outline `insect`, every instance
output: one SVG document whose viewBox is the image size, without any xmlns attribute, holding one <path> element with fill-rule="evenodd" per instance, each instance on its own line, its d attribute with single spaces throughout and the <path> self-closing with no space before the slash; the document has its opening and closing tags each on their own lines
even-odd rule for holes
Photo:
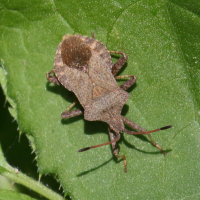
<svg viewBox="0 0 200 200">
<path fill-rule="evenodd" d="M 90 38 L 86 36 L 78 35 L 72 35 L 66 34 L 57 49 L 54 64 L 54 69 L 47 73 L 47 80 L 58 85 L 62 85 L 70 91 L 74 93 L 83 108 L 71 110 L 76 103 L 77 102 L 72 103 L 61 115 L 64 119 L 84 114 L 84 119 L 90 121 L 101 121 L 106 122 L 109 126 L 109 130 L 110 142 L 84 148 L 79 150 L 78 152 L 82 152 L 87 150 L 105 145 L 112 144 L 113 154 L 118 158 L 122 158 L 124 161 L 124 171 L 127 172 L 127 163 L 125 155 L 119 155 L 117 146 L 117 142 L 120 138 L 120 134 L 124 132 L 128 134 L 146 134 L 150 137 L 152 144 L 162 151 L 164 155 L 166 153 L 151 137 L 150 133 L 171 128 L 172 126 L 167 126 L 151 131 L 147 131 L 128 119 L 121 115 L 121 110 L 129 97 L 129 93 L 125 91 L 132 86 L 136 81 L 135 75 L 117 76 L 116 75 L 126 62 L 127 58 L 126 54 L 118 51 L 108 51 L 104 44 L 95 39 L 94 35 Z M 110 53 L 122 55 L 113 65 L 111 60 Z M 120 86 L 119 87 L 115 79 L 122 79 L 126 78 L 129 79 Z M 132 131 L 125 128 L 124 124 L 125 124 L 137 131 Z"/>
</svg>

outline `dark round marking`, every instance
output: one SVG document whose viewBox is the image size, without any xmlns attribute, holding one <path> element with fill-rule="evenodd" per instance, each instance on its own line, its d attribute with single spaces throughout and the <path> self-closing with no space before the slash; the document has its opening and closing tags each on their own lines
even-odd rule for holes
<svg viewBox="0 0 200 200">
<path fill-rule="evenodd" d="M 83 41 L 79 38 L 75 36 L 70 36 L 72 37 L 69 37 L 62 42 L 61 51 L 61 52 L 63 63 L 72 68 L 76 68 L 77 70 L 85 72 L 85 73 L 88 72 L 88 66 L 89 60 L 91 56 L 91 50 L 89 46 L 83 43 Z"/>
</svg>

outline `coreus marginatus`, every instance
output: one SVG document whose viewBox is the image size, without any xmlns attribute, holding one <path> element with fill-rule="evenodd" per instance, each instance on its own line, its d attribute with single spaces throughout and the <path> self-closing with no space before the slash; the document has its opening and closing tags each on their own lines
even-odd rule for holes
<svg viewBox="0 0 200 200">
<path fill-rule="evenodd" d="M 66 34 L 57 49 L 54 64 L 54 69 L 47 73 L 47 80 L 58 85 L 62 85 L 70 91 L 71 91 L 75 94 L 83 108 L 70 111 L 70 109 L 77 103 L 75 102 L 61 114 L 62 118 L 68 118 L 83 114 L 85 119 L 89 121 L 105 121 L 109 126 L 110 142 L 84 148 L 78 151 L 81 152 L 94 148 L 109 144 L 112 144 L 113 154 L 118 158 L 122 158 L 124 161 L 124 171 L 127 172 L 127 165 L 126 156 L 118 154 L 118 150 L 116 142 L 120 139 L 120 133 L 124 132 L 128 134 L 146 134 L 150 137 L 152 144 L 162 151 L 165 154 L 164 150 L 154 142 L 150 134 L 150 133 L 171 128 L 172 126 L 167 126 L 151 131 L 147 131 L 128 119 L 121 115 L 121 111 L 129 96 L 126 90 L 135 83 L 136 79 L 135 75 L 121 76 L 115 76 L 126 62 L 127 58 L 126 54 L 118 51 L 108 51 L 104 44 L 95 39 L 94 34 L 91 38 L 81 35 L 72 35 Z M 114 64 L 112 63 L 110 53 L 123 55 Z M 119 87 L 115 79 L 130 78 Z M 139 132 L 131 131 L 125 128 L 124 124 L 125 124 Z M 50 75 L 55 72 L 55 75 Z"/>
</svg>

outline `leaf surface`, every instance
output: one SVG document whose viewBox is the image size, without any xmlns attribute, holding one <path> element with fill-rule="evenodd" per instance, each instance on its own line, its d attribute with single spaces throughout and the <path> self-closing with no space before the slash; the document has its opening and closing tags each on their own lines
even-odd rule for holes
<svg viewBox="0 0 200 200">
<path fill-rule="evenodd" d="M 0 15 L 1 21 L 0 56 L 2 65 L 5 69 L 6 74 L 3 79 L 7 80 L 7 95 L 15 104 L 15 114 L 21 131 L 30 134 L 34 139 L 32 143 L 36 149 L 40 174 L 53 173 L 57 174 L 61 184 L 64 188 L 65 192 L 75 199 L 184 199 L 199 199 L 199 159 L 200 83 L 199 49 L 200 39 L 199 33 L 200 27 L 200 3 L 193 1 L 160 0 L 128 1 L 110 1 L 102 2 L 77 0 L 72 2 L 68 1 L 14 1 L 8 2 L 2 0 L 0 4 L 1 10 Z M 84 120 L 82 116 L 62 121 L 60 115 L 76 98 L 73 94 L 61 86 L 56 86 L 46 81 L 46 73 L 53 69 L 54 56 L 59 43 L 65 34 L 80 34 L 90 36 L 93 31 L 98 40 L 104 43 L 109 50 L 117 50 L 127 53 L 129 60 L 119 75 L 135 74 L 137 78 L 137 84 L 129 90 L 130 97 L 122 112 L 127 118 L 135 122 L 144 128 L 149 130 L 172 124 L 175 128 L 153 134 L 153 139 L 169 153 L 164 157 L 144 136 L 136 137 L 124 134 L 119 143 L 121 155 L 126 155 L 128 164 L 128 174 L 123 173 L 123 162 L 119 162 L 113 157 L 111 147 L 106 146 L 78 154 L 77 150 L 85 147 L 103 143 L 109 141 L 107 125 L 102 122 L 89 122 Z"/>
<path fill-rule="evenodd" d="M 34 198 L 32 198 L 26 195 L 17 193 L 17 192 L 12 191 L 8 190 L 0 190 L 0 200 L 11 200 L 15 199 L 26 200 L 37 200 Z"/>
</svg>

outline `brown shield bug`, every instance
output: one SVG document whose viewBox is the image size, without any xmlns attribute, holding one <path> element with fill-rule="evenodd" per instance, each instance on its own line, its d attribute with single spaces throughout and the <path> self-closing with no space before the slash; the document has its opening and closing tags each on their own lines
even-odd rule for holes
<svg viewBox="0 0 200 200">
<path fill-rule="evenodd" d="M 76 103 L 74 103 L 61 114 L 62 118 L 68 118 L 83 114 L 85 119 L 89 121 L 105 121 L 109 126 L 109 133 L 111 141 L 101 144 L 85 148 L 78 150 L 81 152 L 94 148 L 109 144 L 112 144 L 113 154 L 118 158 L 122 158 L 124 161 L 124 171 L 127 172 L 127 167 L 126 156 L 118 154 L 118 150 L 116 142 L 120 139 L 120 135 L 123 131 L 128 134 L 146 134 L 150 137 L 152 144 L 162 151 L 165 154 L 164 150 L 154 142 L 150 134 L 150 133 L 171 128 L 172 126 L 167 126 L 151 131 L 147 131 L 128 119 L 121 115 L 121 111 L 129 96 L 126 90 L 135 83 L 136 79 L 135 75 L 117 76 L 116 75 L 126 62 L 127 58 L 126 54 L 118 51 L 108 51 L 104 44 L 95 39 L 94 34 L 91 38 L 81 35 L 72 35 L 66 34 L 57 49 L 54 64 L 54 69 L 47 73 L 47 80 L 58 85 L 62 85 L 70 91 L 71 91 L 75 94 L 83 108 L 70 111 L 70 110 Z M 112 63 L 110 53 L 123 55 L 114 64 Z M 127 78 L 129 79 L 120 86 L 119 87 L 115 79 L 120 79 L 123 78 Z M 125 124 L 137 131 L 132 131 L 125 128 L 124 124 Z M 50 75 L 55 72 L 55 75 Z"/>
</svg>

